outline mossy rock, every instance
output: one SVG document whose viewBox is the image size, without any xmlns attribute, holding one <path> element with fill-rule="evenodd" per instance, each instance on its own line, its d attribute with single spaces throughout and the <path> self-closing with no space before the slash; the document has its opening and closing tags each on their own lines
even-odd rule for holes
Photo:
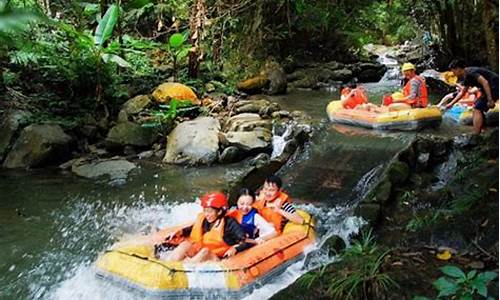
<svg viewBox="0 0 500 300">
<path fill-rule="evenodd" d="M 374 203 L 363 203 L 356 207 L 354 214 L 361 217 L 366 221 L 368 222 L 369 226 L 373 226 L 372 227 L 376 225 L 381 214 L 381 205 Z"/>
<path fill-rule="evenodd" d="M 401 184 L 405 182 L 408 178 L 410 173 L 410 169 L 408 165 L 408 164 L 405 163 L 398 160 L 395 160 L 390 166 L 388 170 L 388 174 L 390 182 L 393 184 Z"/>
</svg>

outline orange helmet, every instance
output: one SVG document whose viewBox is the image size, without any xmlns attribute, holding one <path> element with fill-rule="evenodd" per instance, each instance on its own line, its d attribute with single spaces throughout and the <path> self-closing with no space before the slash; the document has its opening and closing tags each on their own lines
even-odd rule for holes
<svg viewBox="0 0 500 300">
<path fill-rule="evenodd" d="M 219 192 L 209 192 L 211 193 L 207 193 L 202 197 L 201 202 L 201 206 L 204 208 L 209 207 L 218 208 L 216 209 L 227 208 L 228 206 L 228 202 L 227 198 L 223 193 Z"/>
</svg>

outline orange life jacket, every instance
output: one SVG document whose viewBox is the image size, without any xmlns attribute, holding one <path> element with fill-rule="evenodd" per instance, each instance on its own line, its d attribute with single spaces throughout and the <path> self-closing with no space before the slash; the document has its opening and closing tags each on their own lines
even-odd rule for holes
<svg viewBox="0 0 500 300">
<path fill-rule="evenodd" d="M 344 101 L 343 106 L 344 108 L 349 109 L 354 109 L 357 105 L 364 104 L 368 102 L 368 99 L 366 94 L 363 89 L 359 88 L 355 88 L 353 94 L 349 98 Z M 352 91 L 348 88 L 345 88 L 341 91 L 341 95 L 346 96 Z"/>
<path fill-rule="evenodd" d="M 273 210 L 272 208 L 266 207 L 266 200 L 259 200 L 254 203 L 253 207 L 257 209 L 259 214 L 267 221 L 273 224 L 278 234 L 282 234 L 282 226 L 283 216 Z M 275 200 L 273 200 L 276 207 L 282 207 L 283 204 L 287 202 L 291 202 L 288 195 L 280 191 Z"/>
<path fill-rule="evenodd" d="M 417 95 L 417 98 L 407 100 L 404 102 L 410 105 L 414 108 L 424 108 L 427 106 L 428 102 L 428 95 L 427 88 L 425 82 L 425 80 L 421 77 L 417 75 L 416 76 L 409 80 L 408 81 L 405 85 L 403 89 L 403 93 L 405 97 L 410 95 L 411 90 L 411 86 L 410 82 L 414 79 L 420 81 L 420 93 L 419 91 L 420 96 Z"/>
<path fill-rule="evenodd" d="M 224 218 L 220 218 L 212 227 L 208 232 L 203 233 L 203 222 L 205 219 L 203 213 L 199 213 L 192 229 L 189 239 L 193 242 L 203 247 L 208 248 L 211 252 L 221 258 L 225 253 L 231 246 L 227 245 L 223 239 L 225 222 Z"/>
</svg>

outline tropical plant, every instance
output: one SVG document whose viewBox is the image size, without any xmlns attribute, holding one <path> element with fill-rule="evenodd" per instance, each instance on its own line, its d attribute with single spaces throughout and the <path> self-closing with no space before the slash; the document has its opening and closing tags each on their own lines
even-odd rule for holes
<svg viewBox="0 0 500 300">
<path fill-rule="evenodd" d="M 188 100 L 184 100 L 172 99 L 168 105 L 160 105 L 158 109 L 154 109 L 150 112 L 151 118 L 141 126 L 146 127 L 160 128 L 164 132 L 172 126 L 173 122 L 179 113 L 182 108 L 187 108 L 193 106 L 192 102 Z"/>
<path fill-rule="evenodd" d="M 329 285 L 328 292 L 332 297 L 340 299 L 379 299 L 393 287 L 397 286 L 396 282 L 383 269 L 384 259 L 391 250 L 383 251 L 378 247 L 370 229 L 367 233 L 363 233 L 361 239 L 357 241 L 349 248 L 345 249 L 341 256 L 343 262 L 354 267 L 339 273 L 330 281 Z"/>
<path fill-rule="evenodd" d="M 487 287 L 490 282 L 498 277 L 498 273 L 489 271 L 479 273 L 475 270 L 469 271 L 467 274 L 457 267 L 452 265 L 448 265 L 440 268 L 441 272 L 446 274 L 435 281 L 434 281 L 433 285 L 438 291 L 437 299 L 451 298 L 461 300 L 471 300 L 478 296 L 488 299 L 493 299 L 492 297 L 488 297 L 488 291 Z M 415 300 L 424 300 L 429 298 L 419 296 L 412 299 Z"/>
<path fill-rule="evenodd" d="M 188 56 L 190 49 L 190 45 L 186 43 L 186 35 L 184 34 L 176 33 L 170 36 L 168 44 L 166 45 L 166 49 L 170 54 L 171 58 L 173 62 L 174 74 L 174 80 L 177 81 L 178 66 L 179 62 L 186 58 Z"/>
</svg>

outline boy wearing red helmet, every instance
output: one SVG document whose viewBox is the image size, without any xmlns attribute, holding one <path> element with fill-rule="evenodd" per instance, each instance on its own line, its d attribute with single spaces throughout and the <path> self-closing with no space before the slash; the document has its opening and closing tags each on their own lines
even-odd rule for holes
<svg viewBox="0 0 500 300">
<path fill-rule="evenodd" d="M 191 226 L 183 229 L 179 232 L 174 233 L 168 236 L 166 240 L 170 240 L 177 235 L 182 235 L 188 238 L 178 245 L 169 256 L 167 260 L 176 261 L 180 261 L 189 258 L 189 262 L 200 262 L 219 259 L 232 256 L 237 253 L 252 246 L 245 243 L 245 235 L 243 230 L 235 220 L 226 216 L 226 212 L 228 205 L 227 197 L 222 192 L 212 192 L 204 195 L 201 200 L 201 204 L 203 208 L 203 212 L 198 215 L 195 223 Z"/>
</svg>

